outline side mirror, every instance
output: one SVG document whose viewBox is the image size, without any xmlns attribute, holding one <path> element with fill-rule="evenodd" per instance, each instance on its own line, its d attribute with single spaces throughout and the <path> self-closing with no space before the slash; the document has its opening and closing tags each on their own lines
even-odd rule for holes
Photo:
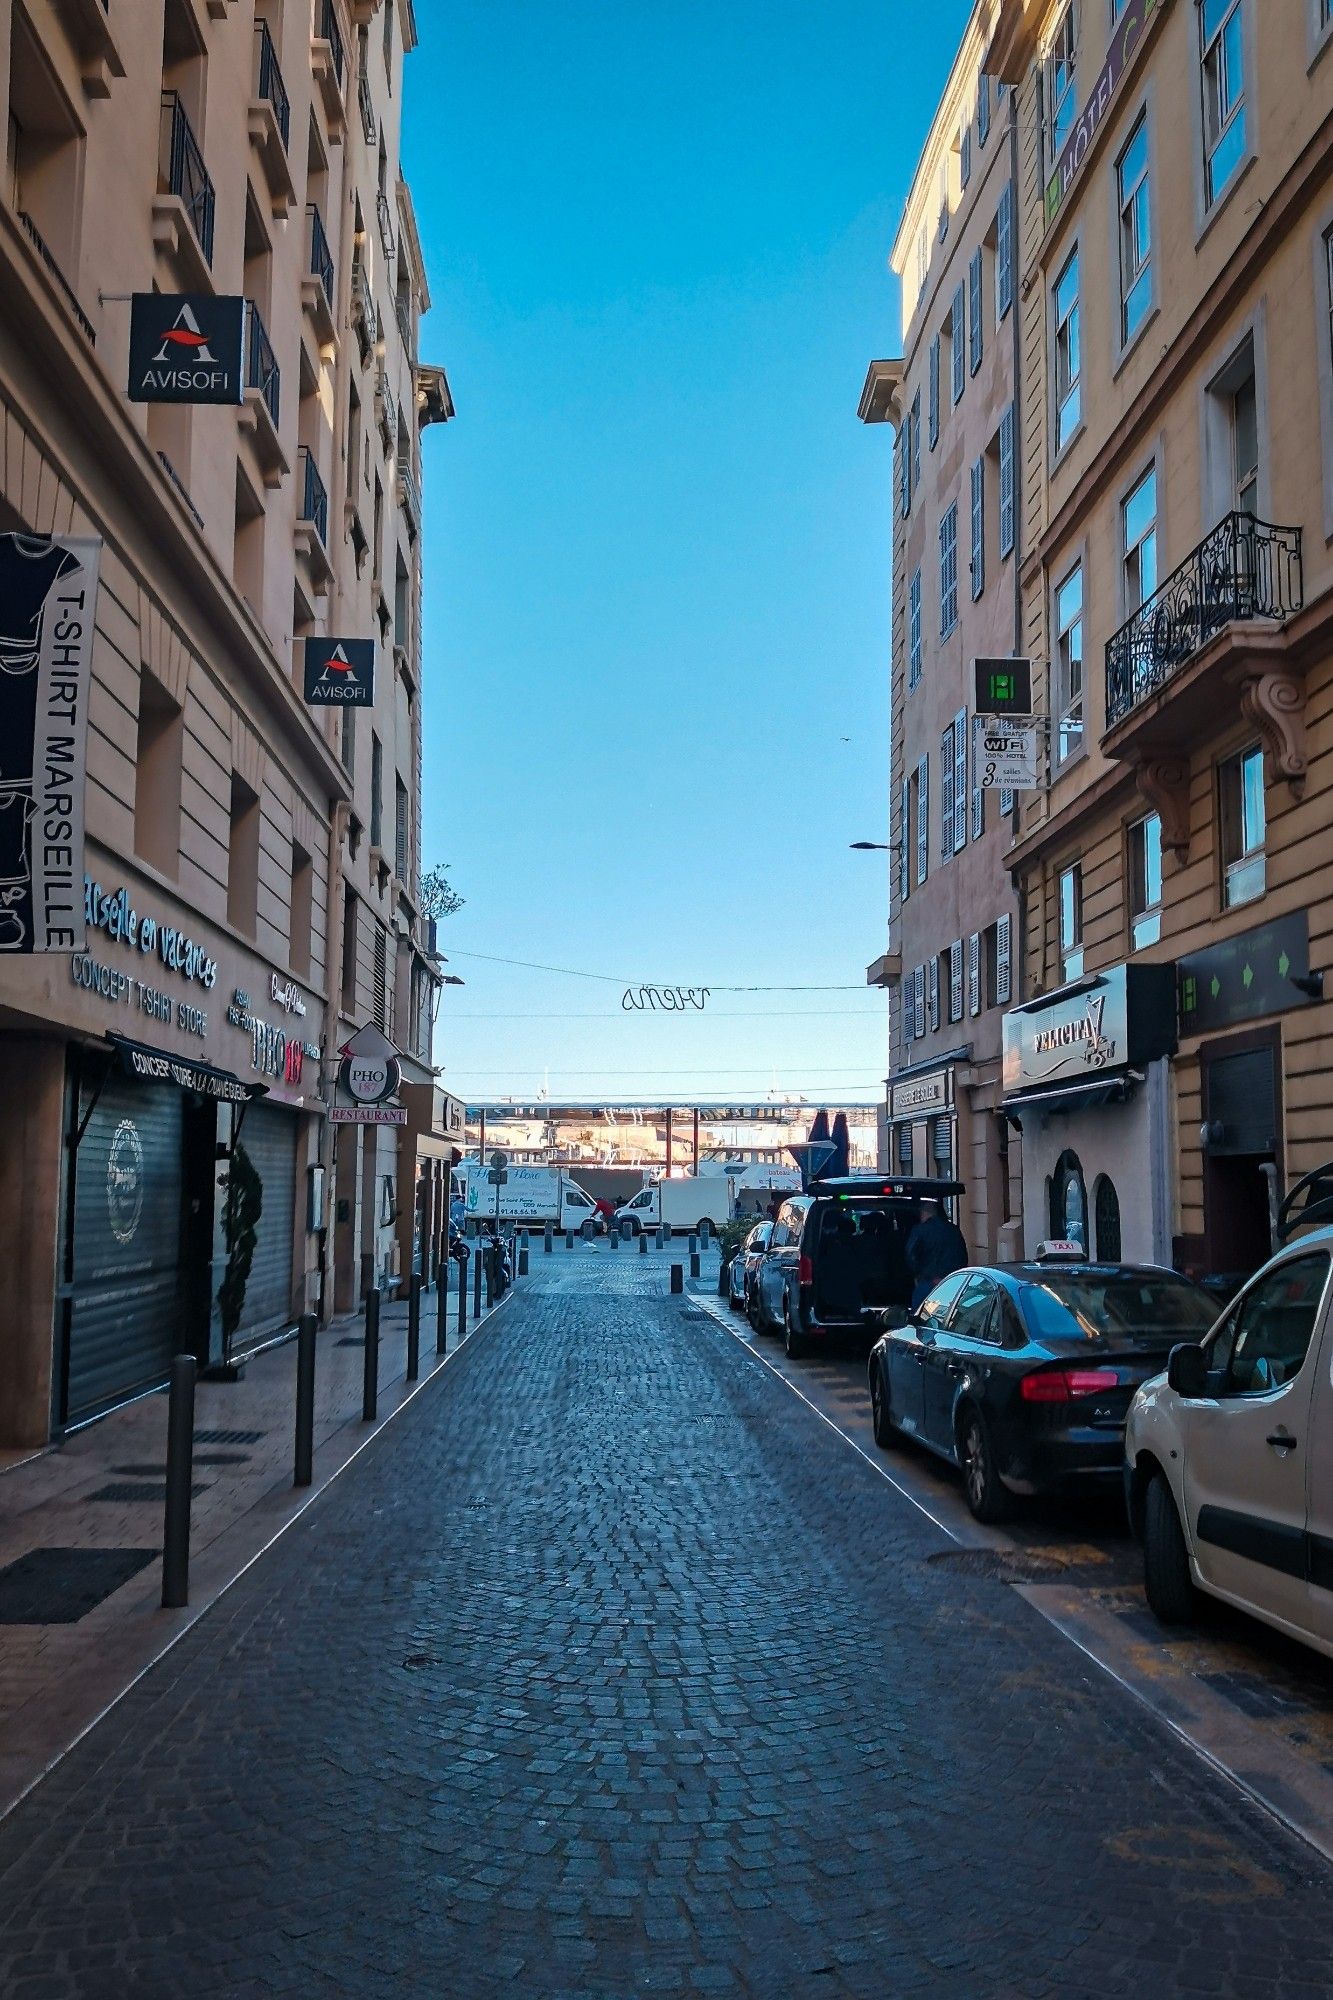
<svg viewBox="0 0 1333 2000">
<path fill-rule="evenodd" d="M 1168 1384 L 1175 1393 L 1187 1399 L 1199 1398 L 1206 1393 L 1208 1371 L 1206 1354 L 1202 1346 L 1190 1343 L 1177 1345 L 1170 1351 L 1167 1369 Z"/>
</svg>

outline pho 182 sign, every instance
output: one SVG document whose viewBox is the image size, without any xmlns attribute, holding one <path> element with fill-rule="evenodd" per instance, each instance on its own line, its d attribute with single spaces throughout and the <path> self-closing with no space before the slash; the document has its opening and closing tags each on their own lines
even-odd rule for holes
<svg viewBox="0 0 1333 2000">
<path fill-rule="evenodd" d="M 305 639 L 304 699 L 307 705 L 372 706 L 374 695 L 375 644 L 372 640 L 322 637 Z"/>
<path fill-rule="evenodd" d="M 87 718 L 101 542 L 96 539 L 10 535 L 0 536 L 0 953 L 21 954 L 80 951 L 85 941 L 84 872 L 84 808 Z"/>
<path fill-rule="evenodd" d="M 163 403 L 240 405 L 244 398 L 245 298 L 237 296 L 134 294 L 131 306 L 128 395 L 131 401 Z"/>
</svg>

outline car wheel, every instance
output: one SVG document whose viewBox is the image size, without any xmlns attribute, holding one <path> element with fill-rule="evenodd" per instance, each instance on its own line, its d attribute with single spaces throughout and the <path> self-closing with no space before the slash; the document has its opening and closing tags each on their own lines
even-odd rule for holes
<svg viewBox="0 0 1333 2000">
<path fill-rule="evenodd" d="M 794 1322 L 789 1296 L 784 1293 L 782 1322 L 783 1326 L 785 1351 L 789 1359 L 796 1360 L 805 1357 L 809 1350 L 807 1341 Z"/>
<path fill-rule="evenodd" d="M 1196 1607 L 1196 1592 L 1190 1571 L 1189 1556 L 1174 1499 L 1166 1479 L 1160 1473 L 1153 1478 L 1146 1494 L 1144 1524 L 1144 1589 L 1150 1607 L 1160 1622 L 1170 1625 L 1190 1622 Z"/>
<path fill-rule="evenodd" d="M 970 1511 L 979 1522 L 988 1525 L 1003 1521 L 1012 1510 L 1010 1497 L 1000 1479 L 988 1430 L 979 1409 L 969 1408 L 962 1415 L 959 1430 L 959 1458 L 963 1473 L 964 1493 Z"/>
<path fill-rule="evenodd" d="M 748 1292 L 746 1307 L 746 1313 L 750 1326 L 757 1335 L 763 1334 L 766 1328 L 758 1285 L 751 1285 Z"/>
<path fill-rule="evenodd" d="M 874 1441 L 883 1450 L 894 1448 L 898 1441 L 898 1433 L 893 1423 L 883 1368 L 877 1363 L 871 1366 L 869 1380 Z"/>
</svg>

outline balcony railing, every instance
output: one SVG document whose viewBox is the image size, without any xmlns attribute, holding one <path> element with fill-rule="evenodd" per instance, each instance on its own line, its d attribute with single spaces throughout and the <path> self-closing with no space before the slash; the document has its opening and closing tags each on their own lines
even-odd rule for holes
<svg viewBox="0 0 1333 2000">
<path fill-rule="evenodd" d="M 1303 598 L 1301 529 L 1262 523 L 1247 513 L 1229 513 L 1109 641 L 1106 650 L 1106 715 L 1108 729 L 1155 694 L 1229 623 L 1260 618 L 1282 619 L 1301 608 Z"/>
<path fill-rule="evenodd" d="M 271 106 L 285 149 L 290 139 L 290 103 L 268 23 L 262 19 L 255 22 L 256 52 L 256 93 L 259 100 Z"/>
<path fill-rule="evenodd" d="M 352 287 L 353 320 L 358 332 L 363 360 L 368 358 L 379 341 L 379 323 L 372 291 L 364 266 L 359 261 L 354 263 Z"/>
<path fill-rule="evenodd" d="M 395 297 L 395 311 L 406 355 L 411 362 L 416 359 L 415 342 L 410 305 L 402 293 L 398 292 Z"/>
<path fill-rule="evenodd" d="M 81 330 L 91 345 L 95 345 L 96 339 L 95 329 L 82 308 L 73 290 L 56 261 L 31 216 L 25 211 L 20 211 L 19 219 L 51 277 L 63 295 Z"/>
<path fill-rule="evenodd" d="M 276 429 L 279 422 L 280 394 L 280 370 L 260 313 L 253 301 L 247 301 L 247 330 L 245 387 L 259 392 Z"/>
<path fill-rule="evenodd" d="M 215 204 L 214 188 L 187 115 L 176 90 L 162 91 L 159 172 L 162 184 L 161 192 L 178 197 L 184 204 L 205 262 L 211 265 L 213 248 Z"/>
<path fill-rule="evenodd" d="M 331 51 L 335 75 L 340 89 L 343 82 L 345 66 L 345 49 L 334 0 L 322 0 L 320 19 L 320 38 L 327 42 Z"/>
<path fill-rule="evenodd" d="M 369 78 L 367 71 L 363 67 L 358 74 L 358 97 L 363 123 L 363 131 L 367 144 L 373 146 L 377 137 L 378 127 Z"/>
<path fill-rule="evenodd" d="M 381 190 L 377 196 L 377 213 L 381 240 L 386 259 L 391 263 L 395 254 L 395 235 L 390 202 L 386 193 Z"/>
<path fill-rule="evenodd" d="M 330 309 L 334 308 L 335 277 L 333 260 L 321 214 L 316 204 L 311 203 L 306 206 L 309 225 L 309 267 L 311 274 L 319 280 Z"/>
<path fill-rule="evenodd" d="M 324 548 L 328 546 L 328 495 L 312 453 L 306 445 L 298 448 L 298 469 L 301 497 L 299 519 L 313 525 Z"/>
</svg>

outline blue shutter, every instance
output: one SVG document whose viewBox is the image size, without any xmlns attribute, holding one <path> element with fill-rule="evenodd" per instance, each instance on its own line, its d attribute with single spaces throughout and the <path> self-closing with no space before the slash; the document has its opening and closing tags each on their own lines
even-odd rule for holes
<svg viewBox="0 0 1333 2000">
<path fill-rule="evenodd" d="M 929 444 L 933 451 L 939 440 L 940 417 L 940 382 L 941 338 L 938 332 L 931 340 L 929 354 L 928 404 Z"/>
<path fill-rule="evenodd" d="M 976 375 L 983 357 L 983 330 L 982 311 L 983 289 L 983 267 L 982 252 L 979 247 L 974 253 L 970 262 L 968 282 L 969 298 L 969 366 L 971 374 Z"/>
<path fill-rule="evenodd" d="M 947 860 L 955 850 L 955 817 L 954 808 L 955 786 L 955 768 L 952 724 L 943 734 L 941 741 L 941 847 L 942 857 Z"/>
<path fill-rule="evenodd" d="M 1012 553 L 1015 545 L 1015 522 L 1014 407 L 1011 403 L 1001 417 L 999 433 L 999 546 L 1001 559 Z"/>
<path fill-rule="evenodd" d="M 971 468 L 971 555 L 970 560 L 971 596 L 974 601 L 983 594 L 985 582 L 984 527 L 984 457 L 976 461 Z"/>
<path fill-rule="evenodd" d="M 962 397 L 965 380 L 965 356 L 966 322 L 964 286 L 960 282 L 954 294 L 951 312 L 951 385 L 952 402 L 956 404 Z"/>
<path fill-rule="evenodd" d="M 968 820 L 967 803 L 969 770 L 968 741 L 968 711 L 964 708 L 958 711 L 953 726 L 954 804 L 954 850 L 959 851 L 966 845 L 968 834 Z"/>
<path fill-rule="evenodd" d="M 1004 319 L 1012 305 L 1014 281 L 1014 192 L 1010 181 L 1001 193 L 997 219 L 996 285 L 997 302 L 997 322 Z"/>
</svg>

